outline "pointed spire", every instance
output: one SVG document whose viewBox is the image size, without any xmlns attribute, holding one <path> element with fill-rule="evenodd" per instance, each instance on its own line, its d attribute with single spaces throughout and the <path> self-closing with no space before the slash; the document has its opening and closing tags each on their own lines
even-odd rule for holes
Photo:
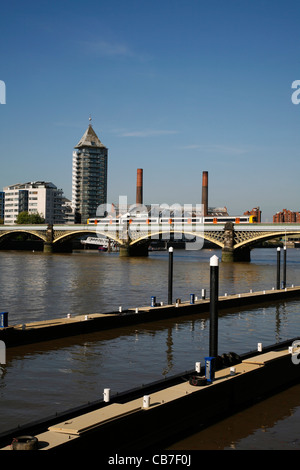
<svg viewBox="0 0 300 470">
<path fill-rule="evenodd" d="M 74 148 L 92 147 L 95 148 L 106 148 L 102 143 L 98 137 L 93 129 L 91 122 L 92 119 L 90 115 L 89 119 L 90 123 L 86 131 L 79 142 Z"/>
</svg>

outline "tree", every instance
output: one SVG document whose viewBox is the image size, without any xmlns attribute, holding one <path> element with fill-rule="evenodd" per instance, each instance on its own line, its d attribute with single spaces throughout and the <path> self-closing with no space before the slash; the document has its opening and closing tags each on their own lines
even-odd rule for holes
<svg viewBox="0 0 300 470">
<path fill-rule="evenodd" d="M 35 224 L 43 224 L 45 223 L 45 219 L 38 213 L 33 213 L 35 214 L 30 214 L 29 217 L 30 222 L 28 223 Z"/>
<path fill-rule="evenodd" d="M 23 211 L 18 214 L 16 221 L 17 224 L 42 224 L 46 221 L 45 220 L 41 215 L 37 213 L 31 214 L 28 213 L 28 211 Z"/>
</svg>

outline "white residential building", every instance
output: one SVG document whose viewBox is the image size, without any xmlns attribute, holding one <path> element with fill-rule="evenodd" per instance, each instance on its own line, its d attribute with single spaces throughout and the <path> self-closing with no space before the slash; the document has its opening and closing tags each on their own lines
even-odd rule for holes
<svg viewBox="0 0 300 470">
<path fill-rule="evenodd" d="M 5 197 L 4 218 L 4 224 L 10 225 L 15 223 L 18 215 L 21 212 L 26 211 L 30 214 L 38 213 L 45 219 L 45 223 L 49 224 L 60 223 L 64 223 L 63 210 L 62 212 L 63 191 L 50 182 L 38 181 L 12 185 L 4 188 Z"/>
</svg>

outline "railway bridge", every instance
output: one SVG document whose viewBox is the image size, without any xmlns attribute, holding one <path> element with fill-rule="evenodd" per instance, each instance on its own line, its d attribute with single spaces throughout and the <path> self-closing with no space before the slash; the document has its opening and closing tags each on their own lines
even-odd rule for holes
<svg viewBox="0 0 300 470">
<path fill-rule="evenodd" d="M 168 223 L 151 223 L 151 220 L 146 223 L 125 219 L 117 225 L 106 219 L 97 224 L 51 225 L 0 225 L 0 248 L 5 249 L 5 242 L 14 236 L 20 234 L 30 234 L 43 242 L 44 252 L 63 251 L 63 246 L 70 241 L 87 235 L 92 236 L 106 237 L 118 243 L 120 250 L 120 256 L 128 256 L 147 255 L 149 245 L 152 240 L 159 240 L 182 239 L 188 242 L 189 249 L 201 249 L 205 239 L 222 249 L 222 261 L 250 261 L 250 253 L 252 248 L 263 241 L 295 235 L 300 235 L 300 224 L 293 223 L 287 224 L 265 223 L 234 224 L 230 222 L 213 224 L 198 224 L 192 220 L 176 223 L 170 219 Z"/>
</svg>

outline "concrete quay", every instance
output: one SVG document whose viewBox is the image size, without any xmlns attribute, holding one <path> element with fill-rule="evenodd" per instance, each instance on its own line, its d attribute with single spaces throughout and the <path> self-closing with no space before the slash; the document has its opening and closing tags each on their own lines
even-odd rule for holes
<svg viewBox="0 0 300 470">
<path fill-rule="evenodd" d="M 111 451 L 123 451 L 163 449 L 167 442 L 184 433 L 207 426 L 212 422 L 251 404 L 255 400 L 264 398 L 298 382 L 300 378 L 300 366 L 297 358 L 300 351 L 294 339 L 267 348 L 259 352 L 248 353 L 238 358 L 234 366 L 226 367 L 216 370 L 212 380 L 195 385 L 190 381 L 193 371 L 147 386 L 142 389 L 115 396 L 109 400 L 91 404 L 80 410 L 72 410 L 65 414 L 0 436 L 0 450 L 22 450 L 14 448 L 14 444 L 24 436 L 35 439 L 34 446 L 31 450 L 43 450 L 54 452 L 69 450 L 100 450 L 104 455 Z M 205 372 L 202 366 L 201 373 Z M 296 342 L 300 344 L 299 337 Z"/>
<path fill-rule="evenodd" d="M 153 322 L 168 318 L 182 317 L 193 314 L 201 314 L 202 317 L 209 316 L 210 306 L 210 299 L 203 300 L 195 300 L 193 304 L 189 302 L 172 303 L 171 305 L 143 306 L 145 307 L 130 308 L 122 312 L 100 313 L 87 314 L 55 319 L 22 324 L 0 328 L 0 340 L 4 341 L 6 348 L 27 344 L 51 340 L 65 337 L 78 335 L 147 322 Z M 267 290 L 240 294 L 219 296 L 218 301 L 218 311 L 227 310 L 225 309 L 268 304 L 274 302 L 287 300 L 295 298 L 300 298 L 300 287 L 288 287 L 288 288 L 277 290 Z"/>
</svg>

